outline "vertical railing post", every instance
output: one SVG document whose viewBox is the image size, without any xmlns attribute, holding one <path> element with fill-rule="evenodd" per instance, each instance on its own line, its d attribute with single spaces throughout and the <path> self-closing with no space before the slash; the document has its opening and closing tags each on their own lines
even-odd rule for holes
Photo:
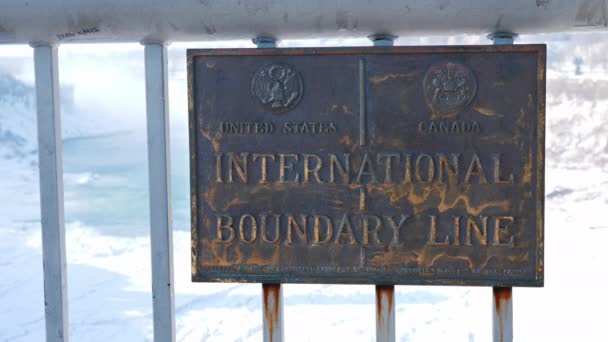
<svg viewBox="0 0 608 342">
<path fill-rule="evenodd" d="M 282 342 L 284 338 L 283 319 L 283 290 L 281 284 L 269 284 L 266 283 L 262 284 L 263 294 L 263 338 L 264 342 Z M 252 42 L 259 48 L 276 48 L 276 39 L 273 37 L 263 36 L 259 36 L 252 39 Z"/>
<path fill-rule="evenodd" d="M 376 285 L 375 289 L 376 295 L 376 341 L 381 342 L 394 342 L 396 338 L 395 327 L 395 297 L 394 293 L 395 289 L 394 285 Z M 374 46 L 393 46 L 396 36 L 384 33 L 382 34 L 376 34 L 368 36 Z"/>
<path fill-rule="evenodd" d="M 284 340 L 283 317 L 283 290 L 281 284 L 262 284 L 263 292 L 263 342 L 280 342 Z"/>
<path fill-rule="evenodd" d="M 492 318 L 493 326 L 493 342 L 513 342 L 513 312 L 512 289 L 511 287 L 493 287 L 493 314 Z"/>
<path fill-rule="evenodd" d="M 46 338 L 46 342 L 64 342 L 69 341 L 66 266 L 63 180 L 59 92 L 57 47 L 46 43 L 31 43 L 34 50 L 36 97 L 40 183 L 40 193 L 44 286 Z"/>
<path fill-rule="evenodd" d="M 167 59 L 167 49 L 165 44 L 160 42 L 141 42 L 144 46 L 145 60 L 147 131 L 149 175 L 150 217 L 150 229 L 152 276 L 153 314 L 154 340 L 158 342 L 168 342 L 175 341 L 175 323 L 172 230 L 170 194 L 170 155 Z"/>
<path fill-rule="evenodd" d="M 492 321 L 493 327 L 493 342 L 513 342 L 513 310 L 512 287 L 493 287 L 493 301 L 492 305 L 493 311 Z M 488 38 L 492 40 L 495 45 L 506 45 L 513 44 L 514 40 L 517 36 L 517 34 L 510 32 L 495 32 L 488 35 Z"/>
<path fill-rule="evenodd" d="M 396 337 L 395 330 L 395 299 L 394 292 L 395 288 L 394 285 L 376 285 L 376 342 L 394 342 Z"/>
</svg>

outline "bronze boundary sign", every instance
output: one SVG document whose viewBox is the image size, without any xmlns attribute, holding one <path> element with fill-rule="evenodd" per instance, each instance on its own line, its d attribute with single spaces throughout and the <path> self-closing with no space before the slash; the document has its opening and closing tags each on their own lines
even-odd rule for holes
<svg viewBox="0 0 608 342">
<path fill-rule="evenodd" d="M 504 46 L 392 47 L 188 50 L 188 71 L 192 236 L 192 281 L 231 281 L 277 283 L 324 283 L 543 286 L 544 155 L 546 45 Z"/>
</svg>

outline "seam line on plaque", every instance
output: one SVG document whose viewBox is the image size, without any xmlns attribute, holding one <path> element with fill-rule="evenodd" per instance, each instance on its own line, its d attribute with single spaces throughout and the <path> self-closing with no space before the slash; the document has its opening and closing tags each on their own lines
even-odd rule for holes
<svg viewBox="0 0 608 342">
<path fill-rule="evenodd" d="M 365 211 L 366 209 L 366 189 L 363 187 L 361 187 L 360 190 L 360 196 L 359 207 L 360 211 Z"/>
<path fill-rule="evenodd" d="M 365 85 L 365 76 L 366 72 L 365 67 L 365 61 L 362 57 L 359 60 L 359 105 L 360 109 L 359 132 L 359 141 L 361 146 L 366 146 L 366 132 L 367 120 L 366 116 Z"/>
</svg>

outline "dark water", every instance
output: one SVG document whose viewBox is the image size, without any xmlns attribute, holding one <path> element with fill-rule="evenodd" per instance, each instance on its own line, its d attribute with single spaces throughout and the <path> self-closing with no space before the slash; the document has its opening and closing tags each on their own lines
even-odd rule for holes
<svg viewBox="0 0 608 342">
<path fill-rule="evenodd" d="M 110 134 L 64 140 L 63 145 L 63 157 L 65 192 L 65 212 L 66 222 L 78 221 L 85 225 L 94 227 L 102 233 L 133 236 L 147 234 L 149 221 L 148 173 L 146 138 L 144 134 L 135 134 L 129 131 Z M 177 230 L 189 230 L 189 180 L 187 139 L 172 139 L 171 157 L 172 187 L 173 227 Z"/>
</svg>

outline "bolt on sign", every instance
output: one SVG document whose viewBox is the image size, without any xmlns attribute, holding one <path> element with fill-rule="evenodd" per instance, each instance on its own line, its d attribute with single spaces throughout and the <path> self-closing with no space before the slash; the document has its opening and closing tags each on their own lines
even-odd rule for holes
<svg viewBox="0 0 608 342">
<path fill-rule="evenodd" d="M 192 232 L 192 277 L 194 281 L 223 281 L 308 283 L 432 284 L 506 286 L 543 286 L 543 238 L 545 83 L 546 46 L 542 45 L 507 46 L 395 47 L 188 50 Z"/>
</svg>

